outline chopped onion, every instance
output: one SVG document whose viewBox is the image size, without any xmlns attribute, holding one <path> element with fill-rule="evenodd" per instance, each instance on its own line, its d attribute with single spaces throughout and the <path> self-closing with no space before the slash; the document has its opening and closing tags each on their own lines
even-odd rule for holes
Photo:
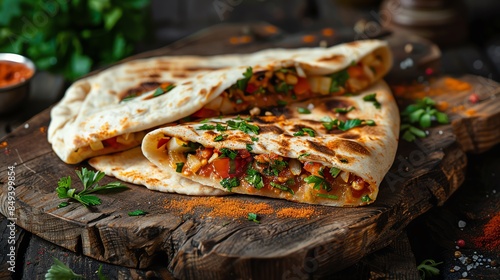
<svg viewBox="0 0 500 280">
<path fill-rule="evenodd" d="M 289 162 L 289 164 L 290 170 L 293 175 L 299 175 L 301 173 L 302 169 L 302 167 L 301 162 L 296 159 L 291 159 Z"/>
<path fill-rule="evenodd" d="M 345 171 L 341 171 L 341 173 L 339 175 L 343 181 L 347 183 L 349 179 L 350 172 Z"/>
<path fill-rule="evenodd" d="M 179 152 L 182 153 L 190 150 L 189 146 L 188 148 L 187 145 L 188 143 L 181 140 L 181 139 L 174 137 L 167 143 L 167 148 L 169 151 L 169 153 L 175 152 Z"/>
<path fill-rule="evenodd" d="M 94 151 L 100 150 L 104 148 L 104 146 L 102 142 L 98 140 L 99 141 L 92 142 L 89 144 L 90 148 Z"/>
<path fill-rule="evenodd" d="M 209 157 L 208 163 L 210 163 L 219 157 L 219 154 L 214 152 L 210 158 Z"/>
<path fill-rule="evenodd" d="M 134 142 L 135 138 L 134 136 L 131 137 L 130 135 L 132 134 L 128 133 L 127 134 L 121 135 L 119 135 L 116 139 L 117 142 L 122 144 L 129 145 L 127 144 L 132 144 Z"/>
<path fill-rule="evenodd" d="M 308 79 L 311 89 L 312 92 L 318 92 L 323 95 L 326 95 L 330 93 L 330 87 L 332 82 L 332 78 L 326 77 L 317 76 L 315 77 L 308 78 Z"/>
<path fill-rule="evenodd" d="M 170 165 L 174 168 L 176 167 L 176 163 L 182 162 L 184 163 L 186 162 L 186 158 L 183 152 L 179 152 L 175 151 L 176 152 L 169 152 L 168 154 Z"/>
<path fill-rule="evenodd" d="M 295 68 L 298 76 L 304 78 L 306 77 L 306 75 L 304 71 L 300 66 L 301 65 L 297 63 L 296 65 L 295 63 Z"/>
<path fill-rule="evenodd" d="M 375 79 L 375 77 L 373 71 L 365 64 L 363 64 L 363 69 L 365 73 L 368 77 L 370 81 L 376 80 Z"/>
<path fill-rule="evenodd" d="M 186 165 L 187 167 L 191 172 L 195 173 L 201 168 L 203 164 L 202 163 L 197 157 L 197 156 L 190 154 L 187 155 L 187 160 Z"/>
</svg>

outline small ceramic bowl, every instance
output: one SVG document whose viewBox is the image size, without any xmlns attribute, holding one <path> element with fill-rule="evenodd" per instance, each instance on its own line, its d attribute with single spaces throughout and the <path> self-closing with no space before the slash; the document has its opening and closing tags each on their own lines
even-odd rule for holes
<svg viewBox="0 0 500 280">
<path fill-rule="evenodd" d="M 21 55 L 9 53 L 0 53 L 0 63 L 7 62 L 13 63 L 12 62 L 21 64 L 28 68 L 32 72 L 31 75 L 22 79 L 13 84 L 9 84 L 4 86 L 0 86 L 0 114 L 5 114 L 11 112 L 17 108 L 25 101 L 26 101 L 29 95 L 31 81 L 35 74 L 36 70 L 34 63 L 29 59 Z M 14 73 L 8 73 L 6 71 L 3 73 L 0 72 L 0 79 L 5 79 L 5 76 L 12 75 L 17 75 Z"/>
</svg>

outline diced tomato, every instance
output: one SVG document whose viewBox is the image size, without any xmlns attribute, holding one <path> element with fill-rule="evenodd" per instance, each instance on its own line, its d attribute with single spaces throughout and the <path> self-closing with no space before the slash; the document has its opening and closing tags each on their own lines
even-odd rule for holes
<svg viewBox="0 0 500 280">
<path fill-rule="evenodd" d="M 108 147 L 117 148 L 121 145 L 117 142 L 116 138 L 118 137 L 114 137 L 104 140 L 103 141 L 104 146 Z"/>
<path fill-rule="evenodd" d="M 323 165 L 319 163 L 315 162 L 306 162 L 304 165 L 304 169 L 314 175 L 318 175 L 319 173 L 320 168 L 324 166 Z"/>
<path fill-rule="evenodd" d="M 170 140 L 170 137 L 165 137 L 167 138 L 163 138 L 158 141 L 157 145 L 157 149 L 161 148 L 164 145 Z"/>
<path fill-rule="evenodd" d="M 249 83 L 248 82 L 246 89 L 244 90 L 248 93 L 254 93 L 258 88 L 255 84 Z"/>
<path fill-rule="evenodd" d="M 251 155 L 248 150 L 238 150 L 238 154 L 240 157 L 244 159 L 250 157 Z"/>
<path fill-rule="evenodd" d="M 212 164 L 214 167 L 216 173 L 222 178 L 226 178 L 230 177 L 229 174 L 229 158 L 216 158 L 212 163 Z"/>
<path fill-rule="evenodd" d="M 306 78 L 298 77 L 298 81 L 296 85 L 294 86 L 294 90 L 295 94 L 302 94 L 306 93 L 310 90 L 310 86 L 309 83 Z"/>
<path fill-rule="evenodd" d="M 361 65 L 356 65 L 348 68 L 347 71 L 349 75 L 349 77 L 359 77 L 364 76 L 364 71 Z"/>
<path fill-rule="evenodd" d="M 218 112 L 214 110 L 203 108 L 199 110 L 191 115 L 192 117 L 199 118 L 206 118 L 218 116 Z"/>
</svg>

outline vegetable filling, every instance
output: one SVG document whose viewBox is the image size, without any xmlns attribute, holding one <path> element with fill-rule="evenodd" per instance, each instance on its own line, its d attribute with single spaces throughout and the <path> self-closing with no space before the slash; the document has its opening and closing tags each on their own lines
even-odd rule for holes
<svg viewBox="0 0 500 280">
<path fill-rule="evenodd" d="M 218 181 L 227 191 L 233 191 L 237 188 L 244 188 L 244 193 L 272 193 L 295 197 L 300 196 L 306 201 L 312 202 L 318 199 L 327 199 L 336 200 L 342 198 L 349 202 L 369 202 L 373 191 L 370 185 L 358 176 L 334 167 L 327 167 L 320 163 L 283 157 L 273 153 L 267 154 L 253 154 L 248 149 L 234 150 L 225 148 L 219 149 L 204 147 L 200 143 L 186 142 L 174 137 L 174 138 L 163 138 L 157 149 L 167 145 L 170 164 L 178 172 L 186 176 L 194 175 L 212 179 Z"/>
</svg>

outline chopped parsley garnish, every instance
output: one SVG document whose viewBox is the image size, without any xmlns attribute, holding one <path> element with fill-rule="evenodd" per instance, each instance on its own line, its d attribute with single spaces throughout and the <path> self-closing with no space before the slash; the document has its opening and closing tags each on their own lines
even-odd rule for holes
<svg viewBox="0 0 500 280">
<path fill-rule="evenodd" d="M 184 162 L 177 162 L 176 165 L 176 172 L 178 173 L 182 173 L 182 170 L 185 164 Z"/>
<path fill-rule="evenodd" d="M 187 147 L 191 150 L 189 151 L 194 151 L 203 146 L 199 143 L 195 142 L 187 142 L 187 144 L 182 144 L 182 147 Z"/>
<path fill-rule="evenodd" d="M 322 119 L 323 123 L 323 125 L 328 131 L 334 129 L 335 127 L 343 131 L 346 131 L 353 128 L 365 125 L 370 126 L 374 126 L 376 125 L 374 121 L 373 120 L 369 120 L 351 119 L 344 121 L 343 121 L 336 119 L 332 119 L 328 117 L 326 117 Z"/>
<path fill-rule="evenodd" d="M 219 150 L 221 152 L 221 156 L 218 157 L 222 158 L 226 158 L 225 157 L 232 159 L 230 160 L 234 160 L 237 157 L 238 153 L 237 151 L 226 148 L 223 148 Z"/>
<path fill-rule="evenodd" d="M 133 94 L 129 95 L 125 97 L 120 101 L 125 102 L 126 102 L 131 100 L 137 97 L 137 96 L 136 94 Z"/>
<path fill-rule="evenodd" d="M 153 97 L 156 97 L 164 94 L 170 91 L 174 88 L 175 88 L 175 85 L 171 84 L 165 87 L 160 87 L 156 89 L 153 95 Z"/>
<path fill-rule="evenodd" d="M 315 131 L 313 129 L 307 128 L 301 128 L 301 129 L 293 134 L 293 136 L 304 136 L 306 132 L 309 136 L 314 137 L 315 135 Z"/>
<path fill-rule="evenodd" d="M 268 168 L 264 169 L 263 173 L 266 175 L 271 176 L 278 176 L 281 171 L 287 167 L 288 163 L 284 161 L 280 160 L 274 160 L 269 164 Z"/>
<path fill-rule="evenodd" d="M 148 214 L 148 212 L 141 210 L 133 210 L 135 211 L 128 212 L 128 216 L 139 216 Z"/>
<path fill-rule="evenodd" d="M 280 83 L 276 85 L 275 84 L 275 88 L 276 92 L 281 93 L 287 93 L 287 94 L 292 90 L 294 86 L 293 85 L 289 85 L 285 82 L 284 81 Z"/>
<path fill-rule="evenodd" d="M 256 223 L 260 223 L 260 221 L 258 219 L 258 215 L 254 213 L 248 213 L 248 220 L 251 221 L 255 222 Z"/>
<path fill-rule="evenodd" d="M 216 126 L 216 130 L 220 132 L 228 130 L 226 129 L 228 128 L 224 126 L 219 123 L 217 123 Z"/>
<path fill-rule="evenodd" d="M 79 202 L 85 206 L 93 206 L 101 204 L 101 200 L 97 197 L 93 195 L 89 195 L 92 193 L 119 189 L 127 189 L 128 187 L 119 182 L 114 182 L 101 186 L 98 185 L 98 183 L 105 175 L 105 173 L 98 171 L 97 172 L 83 168 L 80 170 L 76 170 L 76 174 L 81 181 L 83 185 L 83 190 L 77 193 L 76 189 L 72 187 L 71 177 L 69 176 L 60 178 L 58 182 L 58 187 L 56 188 L 56 192 L 59 198 L 64 199 L 64 198 L 73 199 Z M 64 207 L 64 204 L 60 203 L 59 207 Z"/>
<path fill-rule="evenodd" d="M 223 141 L 226 136 L 227 138 L 227 135 L 221 134 L 219 135 L 218 135 L 215 137 L 214 137 L 213 141 L 218 142 Z"/>
<path fill-rule="evenodd" d="M 317 190 L 318 190 L 321 188 L 327 191 L 331 191 L 331 187 L 330 185 L 323 176 L 322 176 L 311 175 L 305 178 L 304 177 L 304 181 L 309 184 L 314 184 L 313 188 Z M 318 174 L 323 175 L 321 170 Z"/>
<path fill-rule="evenodd" d="M 310 153 L 304 153 L 300 155 L 299 155 L 298 159 L 300 159 L 304 157 L 306 157 L 310 155 Z"/>
<path fill-rule="evenodd" d="M 341 161 L 340 162 L 344 163 L 348 163 L 348 160 L 343 158 L 339 160 Z"/>
<path fill-rule="evenodd" d="M 203 124 L 210 122 L 210 119 L 205 119 L 201 121 L 199 122 Z"/>
<path fill-rule="evenodd" d="M 256 170 L 251 168 L 249 168 L 248 170 L 247 168 L 245 179 L 248 183 L 257 189 L 259 189 L 259 190 L 264 187 L 264 185 L 261 174 Z"/>
<path fill-rule="evenodd" d="M 319 193 L 316 194 L 317 197 L 326 198 L 334 200 L 337 200 L 338 198 L 338 196 L 334 195 Z"/>
<path fill-rule="evenodd" d="M 351 107 L 343 108 L 335 108 L 334 110 L 336 113 L 345 114 L 350 112 L 356 108 L 353 106 L 349 106 Z"/>
<path fill-rule="evenodd" d="M 364 202 L 368 202 L 372 200 L 369 196 L 370 195 L 363 195 L 365 196 L 361 197 L 361 201 Z"/>
<path fill-rule="evenodd" d="M 197 130 L 211 130 L 215 129 L 215 126 L 214 125 L 206 124 L 206 123 L 202 125 L 197 128 Z"/>
<path fill-rule="evenodd" d="M 381 107 L 381 105 L 376 98 L 376 93 L 372 93 L 374 94 L 370 94 L 363 97 L 363 100 L 369 102 L 373 102 L 373 105 L 376 107 L 374 108 L 380 109 Z"/>
<path fill-rule="evenodd" d="M 229 191 L 231 192 L 232 190 L 232 188 L 240 186 L 240 183 L 237 178 L 233 177 L 234 178 L 226 178 L 221 180 L 220 183 L 221 185 Z"/>
<path fill-rule="evenodd" d="M 253 149 L 251 144 L 246 144 L 246 147 L 247 151 L 251 152 Z"/>
<path fill-rule="evenodd" d="M 287 102 L 282 100 L 278 100 L 277 103 L 278 106 L 283 106 L 287 105 Z"/>
<path fill-rule="evenodd" d="M 293 195 L 294 195 L 294 191 L 290 188 L 286 186 L 282 185 L 272 182 L 270 182 L 270 185 L 275 188 L 285 191 L 286 191 L 292 194 Z"/>
<path fill-rule="evenodd" d="M 251 140 L 255 142 L 259 140 L 259 138 L 257 137 L 251 137 Z"/>
<path fill-rule="evenodd" d="M 228 127 L 234 130 L 238 130 L 242 131 L 246 133 L 253 132 L 254 134 L 258 134 L 260 128 L 256 125 L 250 124 L 248 123 L 244 120 L 239 121 L 229 120 L 227 123 Z"/>
<path fill-rule="evenodd" d="M 244 78 L 238 80 L 236 83 L 237 88 L 243 91 L 245 91 L 247 87 L 249 81 L 253 74 L 252 67 L 248 67 L 244 73 L 243 74 Z"/>
<path fill-rule="evenodd" d="M 310 114 L 311 112 L 308 108 L 298 107 L 297 110 L 299 114 Z"/>
<path fill-rule="evenodd" d="M 341 71 L 333 74 L 330 76 L 332 80 L 330 87 L 330 93 L 340 91 L 340 87 L 344 87 L 346 85 L 345 84 L 349 78 L 349 73 L 348 75 L 347 69 L 345 69 Z"/>
<path fill-rule="evenodd" d="M 333 167 L 331 167 L 329 173 L 330 171 L 331 176 L 334 178 L 336 178 L 339 174 L 341 171 L 340 169 Z"/>
<path fill-rule="evenodd" d="M 243 102 L 243 100 L 241 99 L 237 99 L 236 102 L 236 104 L 242 104 Z"/>
</svg>

